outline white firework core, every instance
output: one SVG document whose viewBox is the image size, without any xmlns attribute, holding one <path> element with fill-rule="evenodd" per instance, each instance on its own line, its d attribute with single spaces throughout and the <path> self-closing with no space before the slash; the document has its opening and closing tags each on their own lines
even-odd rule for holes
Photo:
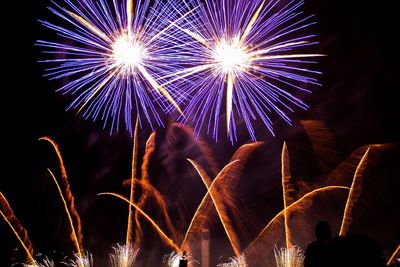
<svg viewBox="0 0 400 267">
<path fill-rule="evenodd" d="M 133 69 L 139 64 L 141 63 L 144 55 L 144 51 L 142 47 L 138 44 L 130 40 L 127 35 L 125 35 L 118 38 L 115 42 L 113 46 L 113 57 L 118 65 L 121 65 L 126 68 Z"/>
<path fill-rule="evenodd" d="M 246 67 L 250 60 L 249 56 L 246 52 L 246 49 L 240 44 L 239 40 L 235 39 L 234 40 L 228 41 L 224 40 L 215 48 L 214 53 L 214 59 L 218 66 L 225 74 L 234 72 L 243 71 Z"/>
</svg>

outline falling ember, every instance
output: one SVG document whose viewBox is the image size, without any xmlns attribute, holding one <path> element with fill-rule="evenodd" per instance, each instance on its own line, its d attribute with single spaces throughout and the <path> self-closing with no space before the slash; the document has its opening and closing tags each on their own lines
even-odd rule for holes
<svg viewBox="0 0 400 267">
<path fill-rule="evenodd" d="M 60 150 L 57 144 L 54 140 L 49 137 L 43 137 L 38 140 L 42 141 L 46 141 L 50 143 L 53 147 L 57 155 L 59 161 L 59 165 L 61 173 L 62 182 L 63 182 L 66 199 L 69 205 L 69 208 L 75 221 L 76 236 L 79 247 L 82 247 L 82 243 L 83 237 L 82 232 L 81 221 L 80 216 L 75 207 L 75 200 L 71 190 L 70 187 L 67 174 L 62 155 L 61 154 Z M 71 236 L 73 241 L 74 240 L 76 238 Z"/>
<path fill-rule="evenodd" d="M 82 255 L 82 250 L 80 245 L 79 242 L 73 222 L 68 206 L 60 186 L 56 178 L 53 173 L 49 168 L 48 171 L 52 177 L 54 182 L 55 182 L 57 188 L 61 199 L 63 203 L 64 207 L 66 213 L 70 224 L 71 230 L 71 239 L 73 242 L 75 246 L 76 252 L 76 258 L 77 260 L 81 259 L 80 261 L 79 267 L 85 267 L 88 265 L 84 265 L 84 261 L 82 259 L 84 258 Z"/>
<path fill-rule="evenodd" d="M 111 264 L 112 267 L 133 267 L 137 257 L 139 250 L 134 248 L 132 245 L 121 245 L 117 244 L 116 247 L 113 247 L 113 252 L 110 254 Z"/>
<path fill-rule="evenodd" d="M 26 253 L 29 264 L 37 264 L 33 257 L 33 248 L 32 244 L 29 239 L 27 231 L 21 224 L 15 215 L 12 209 L 4 195 L 0 191 L 0 214 L 5 221 L 9 226 L 18 240 L 22 246 Z"/>
<path fill-rule="evenodd" d="M 277 249 L 275 246 L 274 253 L 276 261 L 276 266 L 279 267 L 303 267 L 304 265 L 304 259 L 305 257 L 303 251 L 298 247 L 285 248 Z"/>
<path fill-rule="evenodd" d="M 150 216 L 141 209 L 136 204 L 131 202 L 127 199 L 119 194 L 111 193 L 105 192 L 107 193 L 102 193 L 98 194 L 99 196 L 103 195 L 107 195 L 116 197 L 126 202 L 137 210 L 153 227 L 165 243 L 176 251 L 178 252 L 180 251 L 179 247 L 175 244 L 173 240 L 166 235 L 165 233 Z"/>
<path fill-rule="evenodd" d="M 351 223 L 354 206 L 362 191 L 363 173 L 366 167 L 367 159 L 370 149 L 369 147 L 363 156 L 360 161 L 355 172 L 352 183 L 347 200 L 342 221 L 341 227 L 339 232 L 339 236 L 344 236 L 347 232 L 348 228 Z"/>
</svg>

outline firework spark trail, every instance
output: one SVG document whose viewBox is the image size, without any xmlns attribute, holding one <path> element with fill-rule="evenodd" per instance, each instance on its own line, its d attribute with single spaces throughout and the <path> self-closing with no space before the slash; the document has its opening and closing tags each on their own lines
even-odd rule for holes
<svg viewBox="0 0 400 267">
<path fill-rule="evenodd" d="M 148 198 L 153 197 L 157 204 L 160 208 L 165 220 L 166 225 L 168 229 L 171 233 L 173 237 L 177 236 L 177 232 L 173 224 L 172 224 L 170 216 L 169 216 L 166 202 L 164 198 L 160 192 L 150 184 L 150 181 L 148 171 L 150 160 L 155 150 L 155 137 L 157 133 L 153 132 L 148 139 L 146 143 L 146 148 L 141 168 L 142 170 L 142 175 L 141 180 L 134 179 L 136 180 L 132 181 L 137 185 L 141 186 L 142 190 L 142 194 L 137 204 L 138 207 L 142 209 L 147 202 Z M 135 223 L 135 247 L 140 247 L 141 225 L 139 218 L 139 213 L 137 209 L 135 209 L 134 217 Z M 132 178 L 123 182 L 124 185 L 131 186 Z M 136 158 L 135 162 L 138 160 Z"/>
<path fill-rule="evenodd" d="M 45 256 L 41 263 L 37 262 L 28 264 L 23 264 L 23 267 L 55 267 L 55 265 L 54 261 L 50 259 L 46 256 Z"/>
<path fill-rule="evenodd" d="M 249 266 L 247 264 L 246 257 L 243 255 L 238 256 L 240 257 L 230 257 L 229 260 L 231 260 L 227 263 L 218 264 L 217 267 L 245 267 Z"/>
<path fill-rule="evenodd" d="M 394 252 L 389 259 L 387 263 L 387 267 L 388 266 L 393 262 L 391 261 L 394 261 L 397 254 L 400 253 L 400 244 Z"/>
<path fill-rule="evenodd" d="M 281 160 L 282 167 L 281 165 L 282 181 L 282 188 L 284 208 L 284 218 L 285 236 L 286 248 L 289 249 L 292 247 L 291 236 L 291 234 L 288 221 L 289 220 L 288 216 L 289 216 L 287 209 L 288 203 L 294 199 L 290 199 L 290 191 L 294 189 L 293 188 L 291 181 L 292 176 L 291 176 L 289 156 L 287 146 L 285 141 L 283 147 L 282 151 Z"/>
<path fill-rule="evenodd" d="M 135 188 L 137 176 L 137 168 L 138 146 L 138 119 L 137 117 L 136 121 L 133 139 L 132 163 L 131 170 L 130 196 L 129 201 L 133 203 L 135 202 L 134 198 L 135 194 Z M 132 242 L 132 223 L 134 214 L 133 213 L 132 208 L 129 204 L 128 220 L 127 225 L 126 244 L 127 248 Z"/>
<path fill-rule="evenodd" d="M 30 264 L 37 264 L 33 257 L 34 252 L 33 250 L 33 246 L 28 236 L 27 230 L 23 227 L 15 215 L 10 205 L 4 195 L 0 191 L 0 214 L 11 229 L 18 240 L 22 246 L 27 255 L 27 259 Z"/>
<path fill-rule="evenodd" d="M 66 213 L 70 224 L 71 230 L 71 239 L 73 242 L 76 250 L 77 258 L 81 259 L 79 267 L 85 267 L 83 260 L 82 248 L 79 242 L 74 225 L 73 220 L 70 213 L 66 199 L 65 199 L 61 188 L 56 178 L 53 173 L 49 168 L 48 171 L 53 179 L 57 188 L 58 192 L 63 203 L 64 207 Z"/>
<path fill-rule="evenodd" d="M 352 216 L 354 207 L 360 195 L 361 195 L 363 178 L 363 173 L 367 165 L 367 160 L 370 149 L 370 146 L 364 154 L 359 163 L 356 169 L 350 189 L 346 204 L 344 211 L 342 222 L 339 233 L 339 236 L 344 236 L 347 232 L 348 228 L 352 221 Z"/>
<path fill-rule="evenodd" d="M 62 264 L 64 264 L 68 266 L 69 267 L 93 267 L 93 255 L 87 252 L 83 255 L 82 256 L 77 253 L 74 253 L 74 257 L 68 262 L 62 262 Z"/>
<path fill-rule="evenodd" d="M 264 145 L 264 142 L 255 142 L 243 145 L 238 149 L 235 152 L 230 161 L 231 162 L 239 160 L 236 165 L 235 163 L 234 169 L 235 175 L 229 175 L 229 182 L 222 186 L 222 184 L 218 185 L 218 191 L 222 192 L 222 195 L 227 196 L 231 194 L 230 190 L 236 189 L 239 185 L 240 179 L 240 175 L 243 171 L 250 156 L 257 149 Z M 230 211 L 234 218 L 240 218 L 241 215 L 240 212 L 237 208 L 237 204 L 234 198 L 225 197 L 223 200 L 226 206 Z"/>
<path fill-rule="evenodd" d="M 131 245 L 121 245 L 117 244 L 116 247 L 113 247 L 113 253 L 110 254 L 111 263 L 112 267 L 133 267 L 137 257 L 139 249 L 133 249 L 135 248 Z"/>
<path fill-rule="evenodd" d="M 221 191 L 210 186 L 214 183 L 210 183 L 210 179 L 200 165 L 193 161 L 188 159 L 190 163 L 191 163 L 198 173 L 207 189 L 207 193 L 210 197 L 214 205 L 220 220 L 229 240 L 232 247 L 236 256 L 240 257 L 239 241 L 234 230 L 233 231 L 232 223 L 228 215 L 223 199 L 224 196 L 219 196 Z M 217 180 L 218 176 L 226 176 L 229 172 L 230 168 L 235 165 L 239 161 L 230 162 L 230 163 L 223 168 L 215 180 Z"/>
<path fill-rule="evenodd" d="M 141 181 L 149 184 L 150 182 L 148 170 L 150 162 L 150 160 L 155 150 L 156 146 L 155 141 L 156 133 L 154 132 L 153 131 L 146 142 L 146 147 L 141 168 Z M 141 233 L 141 226 L 139 218 L 139 214 L 137 210 L 135 208 L 135 246 L 140 247 Z M 149 194 L 147 191 L 143 191 L 143 192 L 138 202 L 138 206 L 142 209 L 149 196 Z"/>
<path fill-rule="evenodd" d="M 134 203 L 131 202 L 127 199 L 121 195 L 114 193 L 104 192 L 106 193 L 102 193 L 98 194 L 99 196 L 106 195 L 113 196 L 118 198 L 126 202 L 130 205 L 134 207 L 153 227 L 165 243 L 177 252 L 181 251 L 180 250 L 179 248 L 172 239 L 168 237 L 165 233 L 150 216 Z"/>
<path fill-rule="evenodd" d="M 183 125 L 178 123 L 174 123 L 173 126 L 178 128 L 182 130 L 190 137 L 194 140 L 198 147 L 201 153 L 204 157 L 207 162 L 209 168 L 212 175 L 215 176 L 218 174 L 218 170 L 219 170 L 217 162 L 214 155 L 215 154 L 205 141 L 200 137 L 195 135 L 192 128 L 186 125 Z"/>
<path fill-rule="evenodd" d="M 144 190 L 138 202 L 137 206 L 142 209 L 146 202 L 149 197 L 153 195 L 157 203 L 160 208 L 164 218 L 167 227 L 173 237 L 177 237 L 177 232 L 172 222 L 168 212 L 167 204 L 160 192 L 151 185 L 148 170 L 149 172 L 149 167 L 150 159 L 154 152 L 156 147 L 155 138 L 156 135 L 154 131 L 148 139 L 146 143 L 146 149 L 141 168 L 142 170 L 142 175 L 141 180 L 136 182 L 140 184 Z M 135 209 L 136 234 L 135 237 L 135 244 L 138 248 L 140 243 L 141 226 L 139 218 L 139 212 Z"/>
<path fill-rule="evenodd" d="M 334 136 L 330 130 L 325 124 L 324 122 L 315 120 L 301 120 L 301 124 L 305 130 L 310 141 L 314 152 L 318 160 L 319 168 L 323 176 L 329 174 L 335 166 L 339 163 L 340 159 L 340 154 L 335 146 Z"/>
<path fill-rule="evenodd" d="M 211 180 L 202 168 L 197 163 L 193 161 L 188 159 L 188 160 L 195 168 L 202 178 L 203 182 L 205 182 L 206 183 L 207 191 L 195 212 L 190 223 L 182 242 L 181 246 L 181 250 L 186 245 L 189 235 L 189 234 L 197 231 L 197 227 L 194 227 L 196 222 L 201 215 L 201 212 L 203 209 L 208 210 L 210 209 L 205 208 L 206 206 L 211 205 L 212 205 L 212 201 L 210 195 L 210 190 L 214 188 L 217 183 L 219 183 L 219 180 L 223 180 L 223 178 L 228 177 L 221 172 L 217 175 L 215 179 L 212 181 Z M 225 170 L 233 166 L 233 164 L 232 164 L 225 166 Z M 194 232 L 193 228 L 196 228 Z M 200 223 L 201 225 L 204 223 Z"/>
<path fill-rule="evenodd" d="M 46 141 L 50 143 L 54 149 L 56 153 L 58 158 L 62 181 L 64 186 L 64 191 L 66 196 L 66 200 L 68 201 L 70 211 L 71 211 L 72 215 L 75 220 L 75 227 L 77 240 L 80 247 L 82 247 L 83 236 L 82 231 L 80 215 L 76 209 L 75 204 L 75 200 L 70 188 L 70 184 L 69 183 L 67 174 L 62 155 L 61 154 L 60 150 L 57 144 L 54 140 L 49 137 L 42 137 L 38 139 L 41 141 Z M 74 237 L 70 236 L 72 237 L 74 241 Z"/>
<path fill-rule="evenodd" d="M 235 204 L 231 199 L 230 194 L 225 186 L 220 186 L 223 184 L 235 188 L 238 183 L 239 174 L 242 173 L 244 167 L 249 157 L 254 150 L 264 144 L 261 142 L 242 145 L 234 154 L 229 163 L 236 162 L 234 165 L 229 165 L 229 169 L 223 173 L 219 173 L 214 180 L 211 180 L 201 166 L 192 160 L 189 160 L 195 167 L 198 172 L 201 172 L 200 176 L 207 182 L 207 187 L 208 189 L 202 200 L 198 206 L 187 229 L 181 245 L 182 250 L 188 241 L 190 233 L 191 235 L 201 230 L 206 220 L 209 220 L 209 213 L 211 210 L 213 203 L 210 197 L 210 190 L 215 187 L 218 192 L 223 196 L 224 205 L 228 207 L 232 213 L 236 216 Z M 227 173 L 231 174 L 233 169 L 235 171 L 235 175 L 226 175 Z M 230 178 L 228 182 L 227 178 Z"/>
<path fill-rule="evenodd" d="M 151 196 L 155 201 L 157 205 L 161 210 L 163 216 L 167 227 L 170 232 L 171 232 L 173 236 L 177 236 L 176 230 L 174 226 L 168 213 L 167 205 L 166 201 L 161 193 L 154 187 L 150 184 L 141 180 L 136 180 L 136 184 L 140 186 L 141 186 L 145 196 L 146 194 L 149 198 Z M 140 202 L 136 205 L 141 209 L 142 209 L 145 202 L 138 201 Z M 126 184 L 130 184 L 130 180 L 124 182 L 124 186 Z"/>
<path fill-rule="evenodd" d="M 312 77 L 321 73 L 311 69 L 311 65 L 315 63 L 312 59 L 324 55 L 302 53 L 304 49 L 316 44 L 313 40 L 315 36 L 302 32 L 312 25 L 311 16 L 305 17 L 300 10 L 304 3 L 302 0 L 290 2 L 257 0 L 251 2 L 240 0 L 233 3 L 227 0 L 207 1 L 202 5 L 200 0 L 194 0 L 192 4 L 202 6 L 186 18 L 173 25 L 185 35 L 180 36 L 182 58 L 187 64 L 187 68 L 165 77 L 171 78 L 167 83 L 178 84 L 182 95 L 189 95 L 192 99 L 184 110 L 185 118 L 179 118 L 184 122 L 193 121 L 195 132 L 199 132 L 204 127 L 217 140 L 222 101 L 226 98 L 226 129 L 232 143 L 237 140 L 235 119 L 239 117 L 243 119 L 252 141 L 257 139 L 253 122 L 259 118 L 273 135 L 272 119 L 269 114 L 274 113 L 290 124 L 291 120 L 286 113 L 294 111 L 293 107 L 308 108 L 306 104 L 294 95 L 295 91 L 311 92 L 304 85 L 319 86 L 318 80 Z"/>
<path fill-rule="evenodd" d="M 328 176 L 324 183 L 326 185 L 336 184 L 340 183 L 340 185 L 347 185 L 349 180 L 353 178 L 356 168 L 359 164 L 360 160 L 365 153 L 365 151 L 369 148 L 375 152 L 379 152 L 386 151 L 394 146 L 392 145 L 394 144 L 389 143 L 385 144 L 372 144 L 361 147 L 353 151 L 349 157 L 345 160 L 340 163 Z M 349 179 L 350 175 L 352 177 Z"/>
<path fill-rule="evenodd" d="M 167 81 L 161 77 L 182 69 L 177 40 L 182 33 L 171 26 L 192 12 L 184 13 L 184 4 L 177 1 L 164 2 L 147 0 L 139 1 L 127 0 L 120 4 L 116 0 L 82 1 L 76 4 L 69 0 L 64 0 L 59 4 L 53 1 L 48 9 L 59 20 L 58 24 L 47 21 L 40 21 L 42 25 L 57 34 L 57 38 L 62 37 L 62 41 L 52 41 L 38 40 L 36 44 L 44 49 L 43 54 L 54 56 L 41 62 L 52 65 L 46 71 L 45 75 L 51 79 L 59 79 L 70 78 L 68 82 L 57 90 L 63 94 L 70 94 L 75 98 L 67 109 L 77 109 L 82 112 L 82 117 L 103 120 L 105 126 L 110 125 L 111 131 L 119 129 L 122 121 L 125 125 L 126 130 L 132 134 L 132 115 L 137 116 L 141 128 L 143 117 L 147 120 L 151 127 L 164 125 L 158 111 L 159 107 L 168 113 L 175 109 L 183 116 L 178 104 L 175 100 L 177 90 L 173 88 L 175 84 L 170 84 L 166 87 L 161 85 Z M 182 13 L 182 18 L 176 15 Z M 180 12 L 171 12 L 176 10 Z"/>
<path fill-rule="evenodd" d="M 274 249 L 274 253 L 277 267 L 303 267 L 304 265 L 304 261 L 305 257 L 303 252 L 299 247 L 283 248 L 282 247 L 279 251 L 276 247 Z"/>
<path fill-rule="evenodd" d="M 327 186 L 325 187 L 316 189 L 306 194 L 302 197 L 296 201 L 294 202 L 285 209 L 278 213 L 275 217 L 270 220 L 268 224 L 264 227 L 260 233 L 247 247 L 244 251 L 244 255 L 261 237 L 265 235 L 272 224 L 279 218 L 283 216 L 284 216 L 285 211 L 290 211 L 299 207 L 304 203 L 302 202 L 311 199 L 321 193 L 334 190 L 341 189 L 347 190 L 351 189 L 349 187 L 341 186 Z"/>
</svg>

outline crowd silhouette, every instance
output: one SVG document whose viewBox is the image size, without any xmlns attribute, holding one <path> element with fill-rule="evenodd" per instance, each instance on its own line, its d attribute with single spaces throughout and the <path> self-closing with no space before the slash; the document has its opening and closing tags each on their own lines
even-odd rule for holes
<svg viewBox="0 0 400 267">
<path fill-rule="evenodd" d="M 376 241 L 364 235 L 358 234 L 349 234 L 345 236 L 338 236 L 332 238 L 330 225 L 324 221 L 319 221 L 315 228 L 316 240 L 308 245 L 305 252 L 305 256 L 304 267 L 382 267 L 386 266 L 384 257 L 381 249 Z"/>
</svg>

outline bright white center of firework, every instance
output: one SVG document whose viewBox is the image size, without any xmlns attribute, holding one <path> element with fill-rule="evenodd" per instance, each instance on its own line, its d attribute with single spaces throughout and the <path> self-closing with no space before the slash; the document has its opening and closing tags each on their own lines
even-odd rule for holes
<svg viewBox="0 0 400 267">
<path fill-rule="evenodd" d="M 215 61 L 219 66 L 225 73 L 231 72 L 235 70 L 239 70 L 244 68 L 249 58 L 248 54 L 247 54 L 238 41 L 229 42 L 224 41 L 216 47 L 214 57 Z"/>
<path fill-rule="evenodd" d="M 123 36 L 121 37 L 115 41 L 113 49 L 113 54 L 114 58 L 118 64 L 124 65 L 126 67 L 134 67 L 140 63 L 141 63 L 142 58 L 143 50 L 139 45 L 129 41 L 127 36 Z"/>
</svg>

